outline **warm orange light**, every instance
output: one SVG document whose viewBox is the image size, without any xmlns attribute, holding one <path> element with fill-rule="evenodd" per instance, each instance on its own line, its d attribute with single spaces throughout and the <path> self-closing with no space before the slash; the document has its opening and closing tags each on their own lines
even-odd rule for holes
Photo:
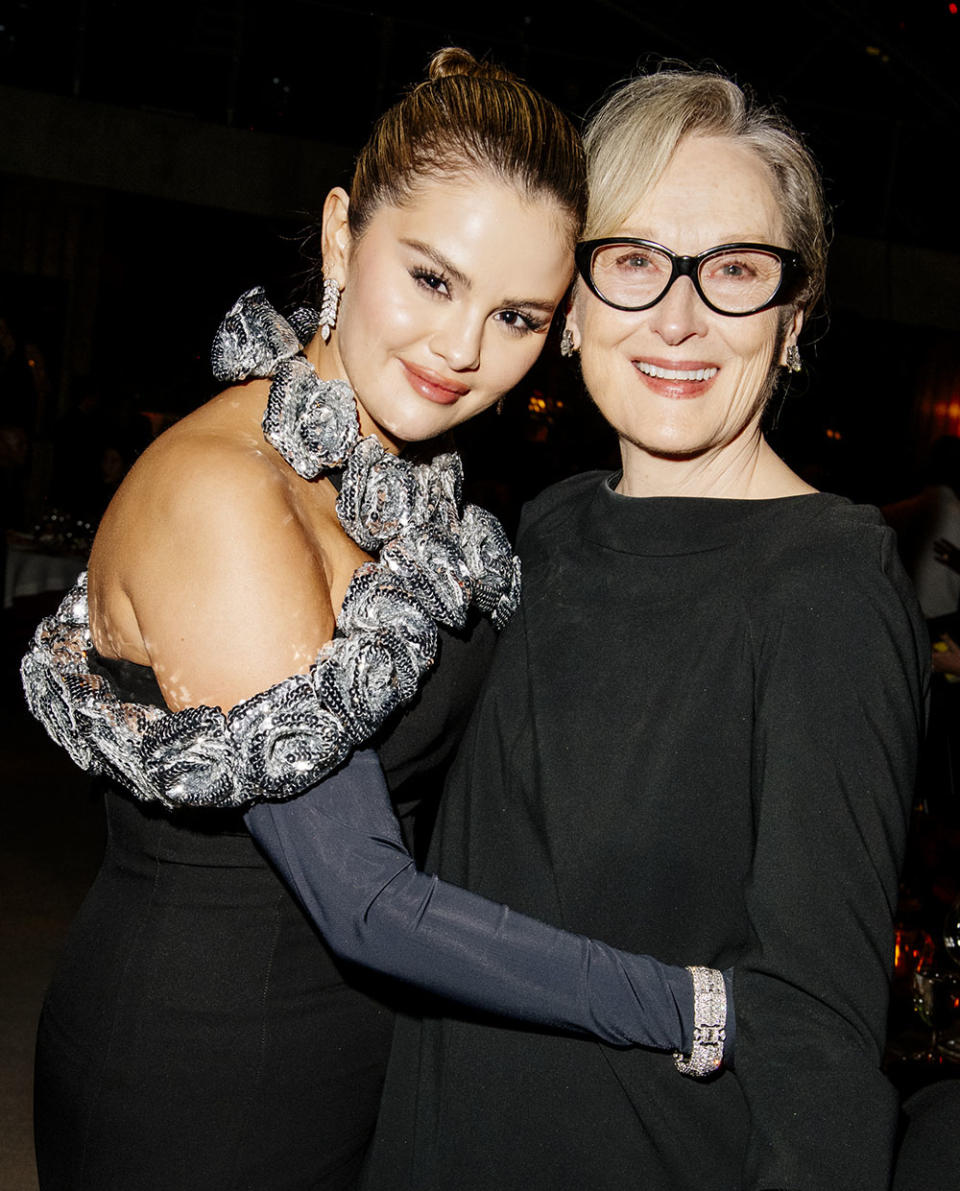
<svg viewBox="0 0 960 1191">
<path fill-rule="evenodd" d="M 932 937 L 925 930 L 897 927 L 895 933 L 894 970 L 895 974 L 906 976 L 931 965 L 935 957 L 936 946 Z"/>
</svg>

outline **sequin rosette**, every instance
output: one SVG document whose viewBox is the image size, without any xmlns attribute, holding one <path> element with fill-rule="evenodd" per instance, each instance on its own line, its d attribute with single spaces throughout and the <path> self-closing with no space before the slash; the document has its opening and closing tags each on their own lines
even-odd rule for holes
<svg viewBox="0 0 960 1191">
<path fill-rule="evenodd" d="M 203 705 L 176 712 L 117 699 L 108 680 L 90 670 L 86 654 L 92 647 L 84 574 L 56 611 L 38 626 L 20 670 L 29 708 L 81 769 L 111 776 L 139 798 L 169 806 L 242 807 L 262 799 L 290 798 L 323 778 L 415 695 L 438 650 L 437 624 L 461 628 L 473 603 L 500 629 L 518 605 L 520 568 L 497 519 L 475 505 L 461 509 L 463 477 L 459 456 L 450 452 L 418 466 L 389 454 L 375 437 L 359 439 L 355 401 L 347 382 L 320 380 L 300 350 L 318 326 L 316 312 L 302 307 L 286 322 L 257 288 L 243 295 L 222 322 L 213 347 L 214 372 L 222 382 L 272 377 L 264 435 L 298 474 L 311 479 L 334 467 L 344 467 L 337 512 L 343 528 L 364 550 L 379 555 L 354 574 L 338 617 L 338 636 L 324 647 L 308 673 L 293 676 L 224 712 Z"/>
</svg>

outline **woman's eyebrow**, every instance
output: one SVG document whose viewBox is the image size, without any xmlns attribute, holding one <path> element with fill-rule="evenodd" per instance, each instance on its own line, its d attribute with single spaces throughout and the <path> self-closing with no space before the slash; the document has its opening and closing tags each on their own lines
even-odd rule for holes
<svg viewBox="0 0 960 1191">
<path fill-rule="evenodd" d="M 469 291 L 472 285 L 471 280 L 436 249 L 423 241 L 403 238 L 400 242 L 424 255 L 433 262 L 435 266 L 449 278 Z M 555 301 L 525 298 L 505 298 L 500 305 L 506 306 L 539 311 L 551 316 L 557 307 Z"/>
<path fill-rule="evenodd" d="M 471 281 L 445 257 L 437 250 L 423 241 L 402 238 L 401 243 L 425 255 L 443 272 L 452 280 L 468 290 L 471 286 Z"/>
<path fill-rule="evenodd" d="M 557 307 L 556 301 L 522 298 L 505 298 L 501 304 L 505 307 L 539 311 L 552 316 Z"/>
</svg>

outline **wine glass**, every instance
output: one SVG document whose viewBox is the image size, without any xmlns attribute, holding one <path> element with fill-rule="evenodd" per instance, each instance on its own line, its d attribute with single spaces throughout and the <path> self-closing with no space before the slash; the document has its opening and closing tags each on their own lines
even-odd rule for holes
<svg viewBox="0 0 960 1191">
<path fill-rule="evenodd" d="M 953 1020 L 960 1005 L 960 972 L 945 971 L 934 969 L 919 969 L 913 975 L 913 1000 L 914 1008 L 931 1032 L 926 1051 L 917 1057 L 924 1061 L 940 1062 L 940 1034 Z"/>
<path fill-rule="evenodd" d="M 946 953 L 954 964 L 960 967 L 960 897 L 957 897 L 947 911 L 944 922 L 943 939 Z M 955 1062 L 960 1062 L 960 1031 L 956 1030 L 940 1038 L 938 1044 L 940 1051 Z"/>
<path fill-rule="evenodd" d="M 954 964 L 960 966 L 960 896 L 958 896 L 947 911 L 944 924 L 943 937 L 946 952 Z"/>
<path fill-rule="evenodd" d="M 894 981 L 902 984 L 905 991 L 909 991 L 913 972 L 919 969 L 932 966 L 936 953 L 936 943 L 932 936 L 922 928 L 903 925 L 897 925 L 895 931 L 894 967 L 893 972 Z"/>
<path fill-rule="evenodd" d="M 928 1048 L 918 1046 L 926 1040 L 917 1036 L 914 1002 L 914 976 L 917 971 L 933 969 L 937 949 L 935 940 L 930 933 L 918 926 L 901 923 L 896 926 L 895 935 L 894 960 L 891 985 L 890 1026 L 895 1041 L 892 1046 L 890 1058 L 895 1061 L 923 1061 L 928 1053 Z"/>
</svg>

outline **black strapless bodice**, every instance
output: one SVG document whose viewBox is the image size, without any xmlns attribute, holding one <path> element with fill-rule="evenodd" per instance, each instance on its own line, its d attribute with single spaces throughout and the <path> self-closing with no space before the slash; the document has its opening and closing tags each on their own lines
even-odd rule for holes
<svg viewBox="0 0 960 1191">
<path fill-rule="evenodd" d="M 455 749 L 489 661 L 495 635 L 487 620 L 473 611 L 465 631 L 457 633 L 441 628 L 439 658 L 414 701 L 386 723 L 374 740 L 408 847 L 422 859 L 446 767 Z M 172 811 L 154 804 L 137 803 L 118 787 L 112 792 L 133 807 L 125 812 L 108 798 L 110 820 L 125 837 L 141 815 L 149 821 L 161 815 L 169 824 L 168 845 L 188 856 L 211 864 L 218 855 L 226 864 L 263 863 L 243 824 L 242 811 L 187 808 Z M 120 698 L 159 707 L 166 705 L 152 668 L 122 659 L 110 659 L 90 651 L 87 658 L 91 670 L 109 681 Z"/>
<path fill-rule="evenodd" d="M 239 1187 L 269 1187 L 273 1191 L 352 1191 L 377 1114 L 398 988 L 379 976 L 338 962 L 258 849 L 237 810 L 178 809 L 138 801 L 116 786 L 106 793 L 108 840 L 105 861 L 69 935 L 44 1007 L 38 1034 L 35 1114 L 41 1187 L 82 1191 L 232 1191 Z M 430 806 L 486 667 L 494 632 L 477 617 L 462 636 L 444 632 L 438 661 L 414 703 L 385 726 L 375 742 L 409 842 L 415 809 Z M 91 668 L 110 681 L 123 699 L 164 706 L 154 673 L 146 666 L 90 656 Z"/>
</svg>

